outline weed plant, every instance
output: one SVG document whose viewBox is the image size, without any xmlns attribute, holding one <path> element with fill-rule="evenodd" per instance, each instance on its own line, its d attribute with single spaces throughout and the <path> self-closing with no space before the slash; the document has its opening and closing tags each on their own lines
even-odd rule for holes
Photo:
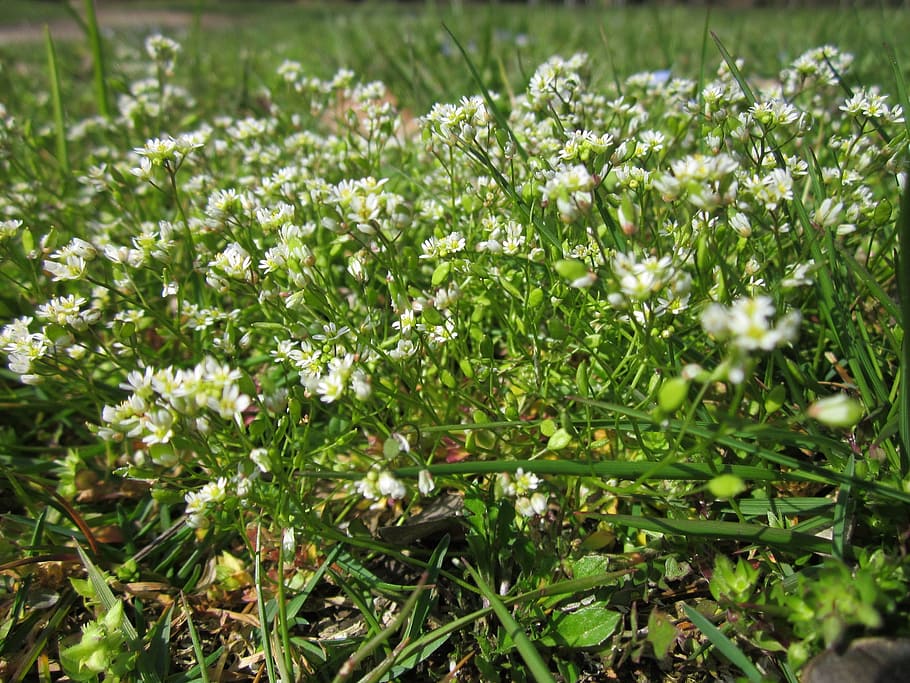
<svg viewBox="0 0 910 683">
<path fill-rule="evenodd" d="M 560 680 L 795 680 L 811 656 L 862 636 L 906 633 L 910 414 L 904 377 L 910 285 L 899 265 L 910 236 L 910 215 L 901 206 L 908 134 L 904 78 L 894 55 L 890 93 L 855 77 L 853 55 L 832 45 L 810 48 L 772 71 L 757 71 L 704 27 L 700 59 L 689 74 L 657 70 L 604 77 L 603 53 L 549 56 L 522 76 L 495 76 L 462 35 L 444 34 L 471 88 L 416 113 L 399 103 L 394 89 L 345 69 L 323 76 L 288 58 L 257 84 L 243 80 L 241 104 L 220 111 L 218 86 L 206 85 L 197 47 L 155 34 L 136 49 L 102 40 L 89 14 L 90 97 L 66 102 L 58 48 L 47 34 L 43 67 L 53 85 L 45 95 L 4 67 L 8 104 L 0 108 L 0 302 L 3 378 L 0 672 L 4 680 L 52 679 L 60 669 L 72 680 Z"/>
</svg>

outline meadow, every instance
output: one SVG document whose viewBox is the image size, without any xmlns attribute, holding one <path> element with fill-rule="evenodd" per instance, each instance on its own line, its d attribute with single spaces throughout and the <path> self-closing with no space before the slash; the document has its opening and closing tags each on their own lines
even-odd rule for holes
<svg viewBox="0 0 910 683">
<path fill-rule="evenodd" d="M 144 23 L 113 28 L 94 5 L 4 1 L 5 22 L 49 22 L 30 42 L 0 43 L 0 524 L 0 681 L 150 681 L 788 681 L 806 680 L 851 646 L 910 636 L 910 391 L 904 322 L 910 319 L 910 270 L 900 267 L 910 241 L 910 192 L 906 192 L 910 15 L 899 9 L 725 10 L 696 7 L 580 8 L 450 4 L 128 3 Z M 181 19 L 162 32 L 153 18 L 164 9 Z M 74 38 L 58 27 L 80 13 Z"/>
</svg>

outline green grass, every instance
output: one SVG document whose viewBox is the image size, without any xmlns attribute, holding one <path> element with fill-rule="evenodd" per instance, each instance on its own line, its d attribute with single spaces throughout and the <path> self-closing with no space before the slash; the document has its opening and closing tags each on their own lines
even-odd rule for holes
<svg viewBox="0 0 910 683">
<path fill-rule="evenodd" d="M 577 681 L 594 679 L 795 680 L 811 656 L 864 635 L 908 635 L 906 539 L 910 489 L 904 325 L 908 284 L 900 265 L 910 223 L 896 174 L 906 168 L 908 126 L 889 107 L 906 105 L 907 13 L 883 9 L 750 12 L 658 7 L 610 9 L 424 5 L 331 5 L 167 3 L 191 16 L 167 41 L 136 26 L 108 31 L 91 17 L 78 40 L 54 34 L 65 7 L 4 0 L 6 22 L 52 22 L 32 45 L 0 48 L 0 278 L 0 350 L 9 365 L 0 371 L 0 680 L 49 680 L 61 668 L 73 680 L 349 680 Z M 224 20 L 203 31 L 192 15 L 201 10 Z"/>
</svg>

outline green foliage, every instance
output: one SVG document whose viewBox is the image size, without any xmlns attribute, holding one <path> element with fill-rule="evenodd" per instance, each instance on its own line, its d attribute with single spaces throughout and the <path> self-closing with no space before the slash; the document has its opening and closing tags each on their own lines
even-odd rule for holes
<svg viewBox="0 0 910 683">
<path fill-rule="evenodd" d="M 123 603 L 118 602 L 114 608 L 98 619 L 83 625 L 81 640 L 60 650 L 60 662 L 65 673 L 74 681 L 99 681 L 99 675 L 104 674 L 104 679 L 113 681 L 130 680 L 130 676 L 134 671 L 136 654 L 124 649 L 125 640 L 121 626 L 123 618 Z"/>
<path fill-rule="evenodd" d="M 907 98 L 899 52 L 868 48 L 907 26 L 906 13 L 892 13 L 880 32 L 868 13 L 792 15 L 785 32 L 771 32 L 766 14 L 695 13 L 681 8 L 514 12 L 497 6 L 474 12 L 388 7 L 304 7 L 206 31 L 198 14 L 188 35 L 111 34 L 88 0 L 82 43 L 47 33 L 44 49 L 0 69 L 0 348 L 7 363 L 0 384 L 6 426 L 0 433 L 0 486 L 8 503 L 0 523 L 0 679 L 22 681 L 54 659 L 72 680 L 210 680 L 258 676 L 270 680 L 434 680 L 457 674 L 494 681 L 648 677 L 794 679 L 807 658 L 859 635 L 907 629 L 906 523 L 908 504 L 905 310 L 907 285 L 900 262 L 907 231 Z"/>
<path fill-rule="evenodd" d="M 751 598 L 757 581 L 759 577 L 759 571 L 748 562 L 740 558 L 734 566 L 731 560 L 725 556 L 717 556 L 710 583 L 710 592 L 718 602 L 735 604 L 746 602 Z"/>
<path fill-rule="evenodd" d="M 798 667 L 803 663 L 803 654 L 814 641 L 821 640 L 828 649 L 842 642 L 849 628 L 860 627 L 874 631 L 883 627 L 885 618 L 891 615 L 906 594 L 907 586 L 906 571 L 902 564 L 886 557 L 882 551 L 878 550 L 871 553 L 863 552 L 856 567 L 835 559 L 828 558 L 819 566 L 805 570 L 796 575 L 796 581 L 788 587 L 786 583 L 776 584 L 771 597 L 785 609 L 798 641 L 791 646 L 791 656 Z"/>
</svg>

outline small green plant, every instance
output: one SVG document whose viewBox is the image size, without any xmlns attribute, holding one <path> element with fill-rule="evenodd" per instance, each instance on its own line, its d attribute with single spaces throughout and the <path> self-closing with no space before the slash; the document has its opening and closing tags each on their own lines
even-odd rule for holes
<svg viewBox="0 0 910 683">
<path fill-rule="evenodd" d="M 95 620 L 84 624 L 79 641 L 60 649 L 60 663 L 65 673 L 74 681 L 98 681 L 100 675 L 104 674 L 104 680 L 118 681 L 131 679 L 135 669 L 136 654 L 128 651 L 125 647 L 125 638 L 122 630 L 123 612 L 123 603 L 118 601 L 114 608 Z"/>
<path fill-rule="evenodd" d="M 905 569 L 902 564 L 888 558 L 880 550 L 870 553 L 863 551 L 856 567 L 835 559 L 827 559 L 819 566 L 799 572 L 795 583 L 788 587 L 786 583 L 775 584 L 772 595 L 773 600 L 783 608 L 793 629 L 795 640 L 789 647 L 789 656 L 794 666 L 802 666 L 815 643 L 821 641 L 827 649 L 841 643 L 850 629 L 871 632 L 879 632 L 905 597 L 906 582 Z"/>
</svg>

